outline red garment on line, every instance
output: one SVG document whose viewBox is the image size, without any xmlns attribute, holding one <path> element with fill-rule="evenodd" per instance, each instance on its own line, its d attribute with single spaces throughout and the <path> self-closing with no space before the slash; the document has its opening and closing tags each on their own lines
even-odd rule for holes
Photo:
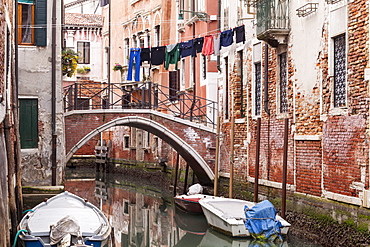
<svg viewBox="0 0 370 247">
<path fill-rule="evenodd" d="M 212 55 L 214 52 L 214 45 L 213 40 L 214 40 L 212 35 L 208 35 L 204 37 L 204 41 L 202 50 L 202 54 L 206 56 L 208 55 Z"/>
</svg>

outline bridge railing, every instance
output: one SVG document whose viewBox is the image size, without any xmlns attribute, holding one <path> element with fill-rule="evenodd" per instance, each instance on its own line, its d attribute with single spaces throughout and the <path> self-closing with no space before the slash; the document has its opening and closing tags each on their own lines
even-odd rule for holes
<svg viewBox="0 0 370 247">
<path fill-rule="evenodd" d="M 64 111 L 79 110 L 110 109 L 152 109 L 181 118 L 215 127 L 218 107 L 217 102 L 200 97 L 188 92 L 177 90 L 150 82 L 143 82 L 126 84 L 118 83 L 77 82 L 64 87 Z"/>
</svg>

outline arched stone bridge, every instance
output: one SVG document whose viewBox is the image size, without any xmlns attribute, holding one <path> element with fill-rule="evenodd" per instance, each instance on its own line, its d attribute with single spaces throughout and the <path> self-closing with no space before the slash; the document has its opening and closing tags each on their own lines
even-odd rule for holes
<svg viewBox="0 0 370 247">
<path fill-rule="evenodd" d="M 206 183 L 210 183 L 214 178 L 214 171 L 215 150 L 210 147 L 215 147 L 216 133 L 215 128 L 210 128 L 203 125 L 192 122 L 153 110 L 147 109 L 107 109 L 103 110 L 77 110 L 66 112 L 65 117 L 66 149 L 67 151 L 66 162 L 86 143 L 98 134 L 114 126 L 127 126 L 139 128 L 149 132 L 157 136 L 162 139 L 174 148 L 190 166 L 200 181 Z"/>
</svg>

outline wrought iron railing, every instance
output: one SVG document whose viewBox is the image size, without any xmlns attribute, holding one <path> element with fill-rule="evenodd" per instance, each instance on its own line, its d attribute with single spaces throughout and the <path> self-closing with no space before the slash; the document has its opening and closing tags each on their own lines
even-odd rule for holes
<svg viewBox="0 0 370 247">
<path fill-rule="evenodd" d="M 187 92 L 174 89 L 150 82 L 144 82 L 128 84 L 116 83 L 78 82 L 64 87 L 64 111 L 79 110 L 110 109 L 152 109 L 181 118 L 215 127 L 218 107 L 217 102 L 203 98 Z"/>
<path fill-rule="evenodd" d="M 289 0 L 256 0 L 257 14 L 257 35 L 261 34 L 269 30 L 284 30 L 289 29 Z"/>
</svg>

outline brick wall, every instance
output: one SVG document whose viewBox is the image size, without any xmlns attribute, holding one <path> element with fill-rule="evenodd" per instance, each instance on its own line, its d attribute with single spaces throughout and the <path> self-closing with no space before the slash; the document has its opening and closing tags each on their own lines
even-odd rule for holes
<svg viewBox="0 0 370 247">
<path fill-rule="evenodd" d="M 210 166 L 214 170 L 214 162 L 215 150 L 211 148 L 215 146 L 215 134 L 198 128 L 192 128 L 181 123 L 160 117 L 148 114 L 136 114 L 134 113 L 130 114 L 124 113 L 120 114 L 116 113 L 104 113 L 100 114 L 78 114 L 70 115 L 65 118 L 66 134 L 66 148 L 67 152 L 80 140 L 91 131 L 112 120 L 120 117 L 135 116 L 139 116 L 146 117 L 157 122 L 172 131 L 182 139 L 193 147 Z M 79 153 L 85 154 L 89 153 L 93 154 L 93 150 L 100 136 L 96 136 L 96 140 L 92 140 L 82 147 Z M 161 151 L 166 152 L 166 148 Z"/>
</svg>

